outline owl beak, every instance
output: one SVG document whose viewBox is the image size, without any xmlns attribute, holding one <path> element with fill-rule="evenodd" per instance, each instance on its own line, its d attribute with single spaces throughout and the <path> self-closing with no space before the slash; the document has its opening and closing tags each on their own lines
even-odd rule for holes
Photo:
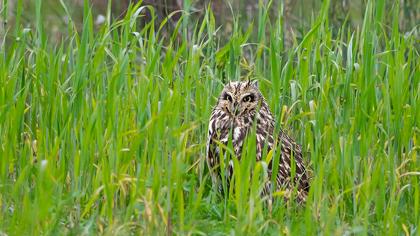
<svg viewBox="0 0 420 236">
<path fill-rule="evenodd" d="M 239 114 L 240 110 L 237 102 L 234 102 L 233 107 L 233 109 L 232 109 L 235 116 L 237 116 Z"/>
</svg>

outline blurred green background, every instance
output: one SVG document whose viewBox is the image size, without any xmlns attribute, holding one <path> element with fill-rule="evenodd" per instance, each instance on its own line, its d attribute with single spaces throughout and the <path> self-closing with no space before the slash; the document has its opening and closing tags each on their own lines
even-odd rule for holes
<svg viewBox="0 0 420 236">
<path fill-rule="evenodd" d="M 174 11 L 188 10 L 197 20 L 202 18 L 207 6 L 211 7 L 216 17 L 216 24 L 223 27 L 219 30 L 229 36 L 233 28 L 233 15 L 237 16 L 243 27 L 258 17 L 258 5 L 266 6 L 270 4 L 270 17 L 274 19 L 278 18 L 280 12 L 283 12 L 284 18 L 282 18 L 285 31 L 286 46 L 291 46 L 291 42 L 295 36 L 299 40 L 304 32 L 308 30 L 322 4 L 320 0 L 285 0 L 281 1 L 253 0 L 201 0 L 197 1 L 191 0 L 143 0 L 142 5 L 151 5 L 155 8 L 158 22 Z M 48 24 L 47 30 L 52 40 L 61 40 L 66 34 L 69 20 L 62 7 L 60 2 L 64 3 L 68 8 L 79 30 L 81 30 L 83 14 L 83 0 L 43 0 L 43 9 L 45 19 Z M 330 4 L 329 19 L 333 32 L 338 30 L 344 23 L 355 29 L 360 29 L 362 25 L 367 2 L 366 0 L 332 0 Z M 2 16 L 1 32 L 3 36 L 6 30 L 13 28 L 17 6 L 21 4 L 24 14 L 24 24 L 29 28 L 34 27 L 35 1 L 27 0 L 2 0 L 1 12 Z M 401 0 L 399 5 L 400 9 L 399 28 L 404 33 L 412 33 L 419 39 L 420 9 L 420 0 Z M 95 24 L 98 28 L 104 21 L 108 9 L 111 9 L 110 15 L 113 20 L 123 17 L 128 6 L 139 1 L 124 0 L 118 1 L 96 0 L 89 0 L 95 19 Z M 392 17 L 392 10 L 395 6 L 395 1 L 386 1 L 384 20 L 385 24 L 381 26 L 385 31 L 391 25 Z M 173 26 L 179 18 L 179 14 L 171 18 Z M 150 16 L 146 16 L 141 19 L 145 22 L 150 21 Z"/>
</svg>

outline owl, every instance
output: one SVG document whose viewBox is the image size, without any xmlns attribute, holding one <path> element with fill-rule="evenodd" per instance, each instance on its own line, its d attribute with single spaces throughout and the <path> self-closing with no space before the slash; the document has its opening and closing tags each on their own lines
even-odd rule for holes
<svg viewBox="0 0 420 236">
<path fill-rule="evenodd" d="M 223 191 L 222 184 L 220 164 L 226 157 L 221 154 L 227 152 L 219 150 L 223 145 L 227 146 L 230 141 L 236 158 L 240 161 L 242 152 L 242 148 L 246 137 L 255 126 L 256 136 L 256 161 L 261 161 L 263 157 L 263 152 L 267 153 L 271 150 L 275 149 L 279 156 L 279 166 L 276 178 L 276 190 L 282 189 L 291 190 L 294 186 L 297 190 L 297 199 L 299 203 L 305 201 L 309 187 L 308 179 L 304 163 L 302 157 L 301 147 L 292 139 L 281 130 L 275 135 L 275 120 L 265 99 L 259 89 L 257 81 L 251 81 L 241 82 L 237 81 L 228 83 L 224 88 L 211 114 L 208 129 L 208 137 L 206 149 L 206 158 L 213 184 L 219 191 Z M 226 169 L 226 176 L 228 187 L 233 174 L 234 162 L 230 160 Z M 262 196 L 271 193 L 271 181 L 267 181 L 262 189 Z M 267 170 L 269 179 L 271 179 L 273 162 L 274 158 L 271 158 Z M 291 165 L 295 165 L 295 170 L 293 175 Z"/>
</svg>

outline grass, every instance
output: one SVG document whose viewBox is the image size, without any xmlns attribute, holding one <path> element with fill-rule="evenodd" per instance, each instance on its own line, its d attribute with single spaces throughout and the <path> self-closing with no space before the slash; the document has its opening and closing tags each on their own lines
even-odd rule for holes
<svg viewBox="0 0 420 236">
<path fill-rule="evenodd" d="M 24 28 L 20 22 L 22 1 L 17 1 L 16 26 L 7 30 L 1 45 L 0 62 L 0 234 L 14 235 L 45 234 L 232 234 L 303 234 L 420 235 L 420 213 L 420 135 L 420 63 L 417 39 L 413 33 L 400 33 L 398 23 L 398 0 L 388 12 L 383 6 L 385 1 L 372 0 L 367 3 L 362 29 L 351 29 L 344 24 L 341 29 L 330 29 L 328 21 L 329 1 L 325 1 L 302 40 L 294 42 L 293 48 L 284 48 L 283 18 L 273 21 L 267 15 L 269 6 L 261 3 L 258 18 L 247 28 L 235 21 L 233 33 L 226 43 L 219 37 L 212 12 L 208 10 L 201 22 L 195 22 L 189 14 L 188 3 L 175 31 L 164 31 L 167 21 L 158 26 L 153 21 L 140 27 L 138 23 L 147 10 L 153 15 L 153 9 L 137 5 L 131 6 L 125 18 L 113 23 L 109 20 L 99 29 L 95 29 L 89 4 L 85 1 L 83 27 L 79 33 L 70 18 L 67 30 L 68 37 L 56 44 L 50 43 L 41 0 L 37 0 L 33 28 Z M 302 207 L 278 197 L 270 213 L 258 195 L 259 182 L 264 175 L 264 164 L 252 162 L 252 141 L 235 175 L 235 194 L 220 197 L 212 190 L 205 159 L 205 148 L 208 118 L 224 83 L 241 78 L 257 79 L 280 126 L 301 143 L 311 170 L 311 188 L 307 202 Z M 254 170 L 255 178 L 248 182 L 250 169 Z M 390 18 L 393 23 L 389 26 L 381 23 Z"/>
</svg>

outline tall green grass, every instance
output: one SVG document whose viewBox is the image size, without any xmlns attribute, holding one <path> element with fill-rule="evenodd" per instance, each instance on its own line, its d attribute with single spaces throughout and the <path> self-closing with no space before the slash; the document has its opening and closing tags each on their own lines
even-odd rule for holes
<svg viewBox="0 0 420 236">
<path fill-rule="evenodd" d="M 383 0 L 368 1 L 362 29 L 351 29 L 344 24 L 341 29 L 330 29 L 328 21 L 329 1 L 324 1 L 322 9 L 315 17 L 311 28 L 300 42 L 296 40 L 292 48 L 284 48 L 283 5 L 279 4 L 280 19 L 273 21 L 267 16 L 270 6 L 260 1 L 259 17 L 246 28 L 235 17 L 233 33 L 226 43 L 218 36 L 218 26 L 210 9 L 201 21 L 194 21 L 187 3 L 180 20 L 169 33 L 165 30 L 169 21 L 138 24 L 146 12 L 154 16 L 153 8 L 137 5 L 130 6 L 124 19 L 111 23 L 109 10 L 105 25 L 96 30 L 89 4 L 85 1 L 82 31 L 78 32 L 69 13 L 68 36 L 56 45 L 49 40 L 48 23 L 43 15 L 43 1 L 37 0 L 33 28 L 24 28 L 20 22 L 22 1 L 17 1 L 16 25 L 3 36 L 0 60 L 0 232 L 10 235 L 47 234 L 130 234 L 175 234 L 310 234 L 415 235 L 420 233 L 420 162 L 419 158 L 420 122 L 420 64 L 417 40 L 413 34 L 400 32 L 398 26 L 398 0 L 390 11 L 385 11 Z M 208 118 L 224 83 L 243 78 L 259 79 L 261 89 L 277 119 L 278 124 L 301 143 L 311 171 L 311 189 L 306 204 L 298 205 L 291 201 L 285 203 L 279 195 L 270 212 L 257 192 L 264 175 L 264 163 L 255 163 L 252 153 L 255 149 L 251 138 L 239 167 L 230 194 L 220 196 L 213 191 L 205 162 L 205 148 Z M 385 17 L 393 17 L 393 25 L 382 25 Z M 62 8 L 69 12 L 64 3 L 60 1 Z M 255 175 L 249 182 L 251 169 Z"/>
</svg>

